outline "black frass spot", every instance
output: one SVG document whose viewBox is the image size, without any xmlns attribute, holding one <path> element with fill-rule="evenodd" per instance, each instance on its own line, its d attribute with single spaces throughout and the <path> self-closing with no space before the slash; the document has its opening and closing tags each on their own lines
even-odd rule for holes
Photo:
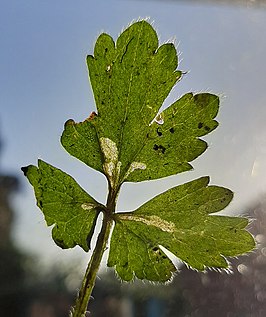
<svg viewBox="0 0 266 317">
<path fill-rule="evenodd" d="M 166 149 L 164 146 L 155 144 L 153 147 L 154 150 L 159 152 L 163 154 L 165 153 Z"/>
<path fill-rule="evenodd" d="M 159 137 L 162 136 L 162 131 L 161 133 L 160 128 L 158 128 L 156 129 L 157 133 L 157 134 Z"/>
</svg>

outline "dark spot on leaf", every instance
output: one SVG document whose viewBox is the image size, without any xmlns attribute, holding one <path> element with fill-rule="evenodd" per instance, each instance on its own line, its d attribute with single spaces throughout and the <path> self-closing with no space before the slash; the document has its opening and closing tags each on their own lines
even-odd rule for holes
<svg viewBox="0 0 266 317">
<path fill-rule="evenodd" d="M 156 129 L 158 136 L 162 136 L 162 131 L 161 133 L 160 128 L 158 128 Z"/>
<path fill-rule="evenodd" d="M 43 206 L 43 201 L 41 199 L 39 202 L 40 207 L 42 208 Z"/>
<path fill-rule="evenodd" d="M 105 48 L 105 52 L 109 51 L 108 50 L 108 48 Z"/>
<path fill-rule="evenodd" d="M 104 101 L 101 101 L 101 104 L 104 105 Z"/>
<path fill-rule="evenodd" d="M 170 127 L 170 131 L 169 129 L 170 133 L 174 133 L 175 129 L 172 127 L 171 129 Z"/>
<path fill-rule="evenodd" d="M 70 147 L 72 147 L 76 144 L 71 144 Z"/>
<path fill-rule="evenodd" d="M 156 252 L 160 249 L 157 247 L 153 247 L 152 251 L 153 250 L 155 252 Z"/>
<path fill-rule="evenodd" d="M 169 163 L 167 162 L 162 165 L 165 166 L 169 165 Z"/>
<path fill-rule="evenodd" d="M 162 256 L 163 259 L 167 259 L 167 256 L 165 255 Z"/>
<path fill-rule="evenodd" d="M 208 248 L 206 251 L 207 252 L 209 252 Z"/>
<path fill-rule="evenodd" d="M 166 148 L 161 145 L 160 144 L 159 148 L 164 155 Z"/>
<path fill-rule="evenodd" d="M 207 131 L 210 131 L 212 129 L 208 126 L 206 126 L 203 128 Z"/>
<path fill-rule="evenodd" d="M 165 153 L 166 149 L 164 146 L 155 144 L 153 148 L 154 150 L 162 153 L 163 155 Z"/>
<path fill-rule="evenodd" d="M 203 123 L 201 121 L 198 125 L 198 127 L 200 130 L 203 126 Z"/>
<path fill-rule="evenodd" d="M 25 176 L 28 176 L 26 175 L 28 170 L 28 166 L 24 167 L 21 167 L 21 169 Z"/>
</svg>

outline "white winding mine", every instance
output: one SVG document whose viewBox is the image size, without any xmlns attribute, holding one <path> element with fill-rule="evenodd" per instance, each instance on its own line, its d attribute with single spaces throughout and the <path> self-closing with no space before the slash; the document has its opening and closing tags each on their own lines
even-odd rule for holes
<svg viewBox="0 0 266 317">
<path fill-rule="evenodd" d="M 85 210 L 90 210 L 94 208 L 95 208 L 95 204 L 91 203 L 83 203 L 81 206 L 82 209 Z"/>
<path fill-rule="evenodd" d="M 153 216 L 149 216 L 141 217 L 143 216 L 125 215 L 127 214 L 123 215 L 120 214 L 119 217 L 123 220 L 128 220 L 140 222 L 144 223 L 144 224 L 156 227 L 166 232 L 173 233 L 175 230 L 175 224 L 172 222 L 164 220 L 159 217 L 154 215 Z"/>
<path fill-rule="evenodd" d="M 115 142 L 114 142 L 108 138 L 101 137 L 100 140 L 100 144 L 102 152 L 103 152 L 105 161 L 103 165 L 103 168 L 105 172 L 109 177 L 112 187 L 116 184 L 119 178 L 121 163 L 118 159 L 118 150 Z"/>
<path fill-rule="evenodd" d="M 111 183 L 112 187 L 114 187 L 114 185 L 118 183 L 119 179 L 120 171 L 122 162 L 118 161 L 118 149 L 116 143 L 111 140 L 112 139 L 101 137 L 100 140 L 100 146 L 102 151 L 104 155 L 104 159 L 105 161 L 103 165 L 103 168 L 105 172 L 108 176 Z M 143 170 L 146 169 L 146 164 L 145 164 L 141 162 L 132 162 L 124 178 L 125 180 L 129 175 L 129 174 L 133 172 L 134 170 L 139 169 Z"/>
<path fill-rule="evenodd" d="M 125 179 L 135 170 L 139 169 L 141 170 L 145 170 L 146 168 L 146 164 L 145 164 L 141 162 L 132 162 L 126 174 L 125 175 L 124 179 Z"/>
</svg>

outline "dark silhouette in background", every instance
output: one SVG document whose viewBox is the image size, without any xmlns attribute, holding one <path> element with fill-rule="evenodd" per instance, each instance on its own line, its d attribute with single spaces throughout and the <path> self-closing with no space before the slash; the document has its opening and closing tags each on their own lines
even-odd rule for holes
<svg viewBox="0 0 266 317">
<path fill-rule="evenodd" d="M 33 257 L 23 254 L 17 249 L 12 238 L 12 226 L 14 218 L 14 213 L 11 202 L 13 196 L 19 189 L 19 182 L 18 177 L 4 174 L 0 172 L 0 316 L 7 317 L 67 317 L 71 305 L 73 301 L 73 294 L 67 290 L 64 282 L 65 276 L 59 272 L 51 272 L 45 281 L 40 279 L 38 268 L 34 266 L 36 262 Z M 0 153 L 1 155 L 2 144 L 0 142 Z"/>
<path fill-rule="evenodd" d="M 0 171 L 0 315 L 3 316 L 17 317 L 22 316 L 21 309 L 23 305 L 23 293 L 24 277 L 25 275 L 22 264 L 23 258 L 14 245 L 11 236 L 11 230 L 14 214 L 10 204 L 10 200 L 12 196 L 18 189 L 18 179 L 13 176 L 2 174 Z M 1 155 L 2 144 L 0 140 L 0 153 Z"/>
</svg>

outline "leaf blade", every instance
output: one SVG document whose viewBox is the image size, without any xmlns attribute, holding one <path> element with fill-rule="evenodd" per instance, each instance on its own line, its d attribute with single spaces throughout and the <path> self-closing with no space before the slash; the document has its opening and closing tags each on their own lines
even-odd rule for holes
<svg viewBox="0 0 266 317">
<path fill-rule="evenodd" d="M 193 161 L 207 149 L 207 143 L 198 137 L 200 137 L 209 133 L 215 129 L 219 124 L 214 119 L 217 114 L 219 106 L 219 98 L 212 94 L 204 93 L 195 95 L 188 93 L 182 97 L 169 107 L 162 112 L 164 124 L 158 124 L 156 121 L 151 125 L 148 133 L 150 136 L 146 141 L 142 150 L 135 159 L 145 164 L 147 168 L 144 170 L 137 170 L 126 178 L 126 180 L 135 182 L 139 181 L 155 179 L 165 177 L 192 169 L 192 167 L 189 162 Z"/>
<path fill-rule="evenodd" d="M 120 165 L 120 171 L 119 181 L 121 184 L 130 169 L 132 173 L 132 165 L 135 161 L 134 159 L 143 146 L 143 142 L 147 137 L 150 122 L 154 119 L 160 107 L 174 85 L 181 78 L 181 72 L 176 70 L 178 61 L 176 51 L 173 44 L 168 43 L 158 47 L 158 38 L 156 33 L 149 23 L 145 21 L 141 21 L 133 24 L 120 35 L 115 44 L 111 37 L 105 34 L 100 35 L 95 45 L 94 56 L 88 56 L 87 60 L 88 68 L 98 113 L 98 118 L 96 126 L 99 137 L 111 140 L 115 145 L 118 151 L 118 161 L 115 163 Z"/>
<path fill-rule="evenodd" d="M 53 238 L 56 244 L 62 248 L 72 248 L 77 245 L 88 251 L 90 247 L 90 239 L 93 233 L 98 214 L 97 208 L 101 205 L 85 192 L 76 182 L 72 177 L 42 160 L 38 160 L 38 167 L 32 165 L 22 168 L 25 175 L 33 186 L 35 193 L 37 205 L 42 211 L 48 226 L 54 225 L 52 232 Z"/>
<path fill-rule="evenodd" d="M 178 63 L 177 51 L 171 42 L 159 46 L 157 34 L 150 24 L 145 21 L 140 21 L 133 24 L 122 33 L 115 42 L 109 35 L 104 33 L 99 36 L 95 44 L 94 55 L 87 56 L 87 64 L 98 113 L 94 118 L 79 124 L 67 124 L 61 139 L 63 145 L 70 154 L 75 156 L 91 167 L 103 173 L 115 187 L 119 187 L 124 181 L 136 182 L 140 181 L 161 178 L 192 169 L 191 162 L 207 149 L 207 143 L 199 138 L 214 130 L 219 125 L 214 119 L 217 114 L 219 106 L 219 98 L 212 94 L 204 93 L 194 95 L 190 93 L 182 97 L 161 113 L 162 123 L 155 119 L 156 115 L 165 99 L 175 84 L 180 78 L 182 73 L 176 70 Z M 106 140 L 112 143 L 117 155 L 111 162 L 113 169 L 111 173 L 106 172 L 105 166 L 105 150 L 99 140 Z M 69 133 L 70 127 L 82 128 L 83 140 L 77 139 L 76 133 Z"/>
<path fill-rule="evenodd" d="M 171 252 L 190 267 L 198 270 L 203 271 L 208 267 L 214 267 L 222 269 L 228 268 L 228 261 L 224 258 L 227 256 L 236 256 L 251 251 L 254 247 L 254 238 L 245 230 L 248 223 L 247 219 L 239 217 L 232 217 L 215 215 L 214 213 L 219 211 L 226 207 L 230 202 L 233 196 L 231 191 L 222 187 L 208 185 L 209 181 L 209 177 L 204 177 L 170 189 L 147 202 L 134 211 L 129 213 L 117 213 L 118 222 L 122 222 L 127 231 L 127 235 L 136 235 L 151 245 L 151 248 L 157 248 L 160 244 Z M 118 252 L 124 252 L 117 249 L 124 247 L 116 241 L 116 250 L 115 250 L 111 240 L 111 245 L 110 254 L 111 260 L 108 265 L 121 267 L 117 256 Z M 146 260 L 142 260 L 139 265 L 143 267 L 147 266 Z M 118 237 L 120 228 L 115 228 L 114 232 Z M 122 279 L 124 278 L 122 269 L 118 273 Z M 164 271 L 168 271 L 168 277 L 171 272 L 166 266 Z M 136 273 L 136 277 L 141 278 L 140 274 Z M 132 264 L 133 271 L 135 266 Z M 146 259 L 143 255 L 142 259 Z"/>
<path fill-rule="evenodd" d="M 116 271 L 123 281 L 130 281 L 135 277 L 152 281 L 166 282 L 171 279 L 173 274 L 177 270 L 173 264 L 162 251 L 157 244 L 152 244 L 150 238 L 147 236 L 142 236 L 137 234 L 136 230 L 124 222 L 116 222 L 116 224 L 111 240 L 110 251 L 107 265 L 110 267 L 115 267 Z"/>
<path fill-rule="evenodd" d="M 73 156 L 77 158 L 87 165 L 94 169 L 103 173 L 102 160 L 102 154 L 98 139 L 97 132 L 95 128 L 94 123 L 97 119 L 93 113 L 89 118 L 80 123 L 76 123 L 72 120 L 69 120 L 65 123 L 64 130 L 61 137 L 61 143 L 68 153 Z"/>
</svg>

